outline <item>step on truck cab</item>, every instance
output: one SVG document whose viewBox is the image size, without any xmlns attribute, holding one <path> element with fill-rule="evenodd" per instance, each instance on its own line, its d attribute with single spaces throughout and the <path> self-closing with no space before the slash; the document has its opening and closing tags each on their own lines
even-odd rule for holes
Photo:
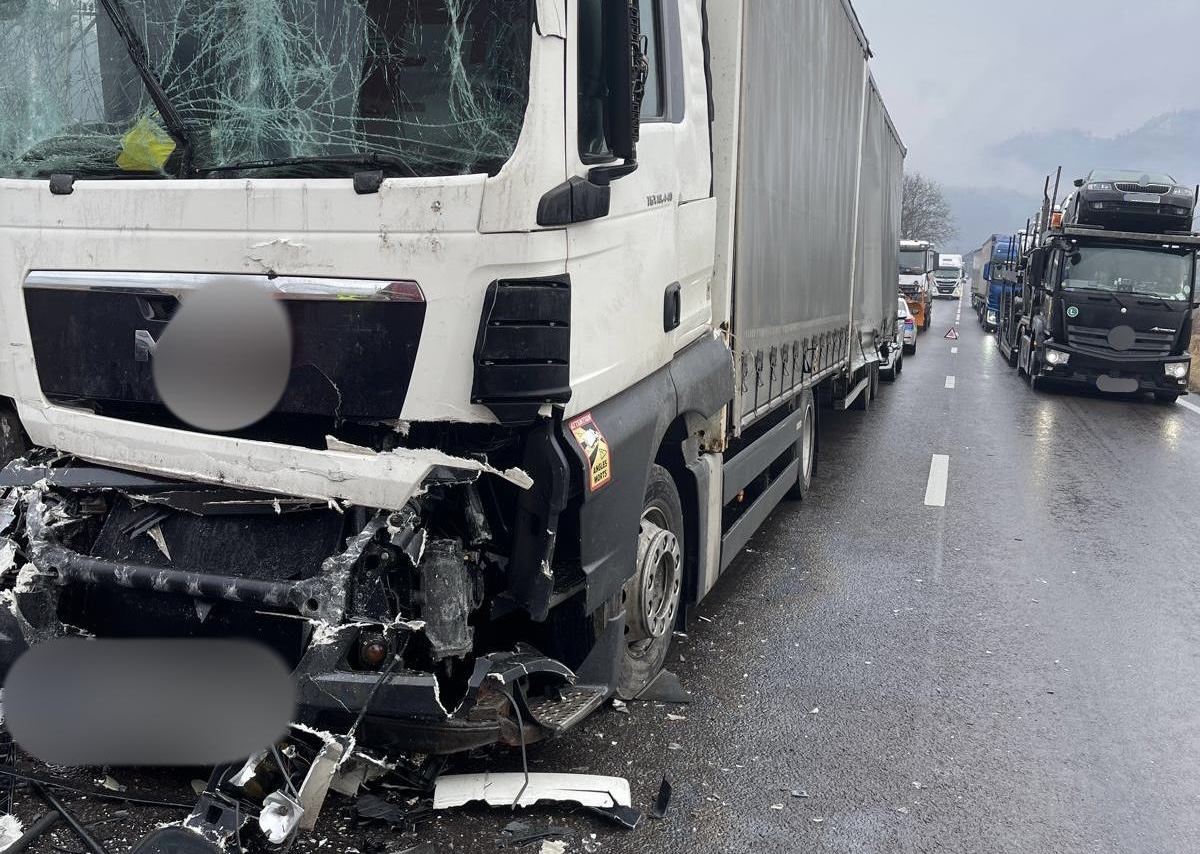
<svg viewBox="0 0 1200 854">
<path fill-rule="evenodd" d="M 240 17 L 173 0 L 0 3 L 0 410 L 10 463 L 2 474 L 3 663 L 54 637 L 253 637 L 285 660 L 297 684 L 296 721 L 310 733 L 352 734 L 357 748 L 394 756 L 444 754 L 499 742 L 515 745 L 559 735 L 611 696 L 637 697 L 658 674 L 687 607 L 701 600 L 776 504 L 811 487 L 820 406 L 868 406 L 894 347 L 896 264 L 904 151 L 868 70 L 869 45 L 849 2 L 629 0 L 280 4 Z M 191 820 L 226 839 L 264 804 L 216 773 Z"/>
<path fill-rule="evenodd" d="M 908 302 L 920 330 L 928 329 L 932 321 L 933 296 L 936 290 L 934 272 L 938 265 L 938 253 L 932 244 L 927 241 L 901 240 L 899 246 L 899 290 Z"/>
</svg>

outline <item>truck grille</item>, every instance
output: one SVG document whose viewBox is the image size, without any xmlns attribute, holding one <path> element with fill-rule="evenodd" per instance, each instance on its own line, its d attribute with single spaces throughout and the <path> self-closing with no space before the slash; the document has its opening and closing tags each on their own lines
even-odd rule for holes
<svg viewBox="0 0 1200 854">
<path fill-rule="evenodd" d="M 1115 182 L 1114 185 L 1117 190 L 1124 192 L 1134 193 L 1138 192 L 1162 195 L 1170 191 L 1170 186 L 1162 184 L 1154 184 L 1142 185 L 1131 182 Z"/>
<path fill-rule="evenodd" d="M 1170 355 L 1176 337 L 1173 333 L 1159 332 L 1136 332 L 1134 345 L 1126 350 L 1118 351 L 1108 343 L 1109 329 L 1088 327 L 1068 324 L 1068 343 L 1082 352 L 1102 356 L 1110 356 L 1117 353 L 1131 357 L 1158 357 Z"/>
</svg>

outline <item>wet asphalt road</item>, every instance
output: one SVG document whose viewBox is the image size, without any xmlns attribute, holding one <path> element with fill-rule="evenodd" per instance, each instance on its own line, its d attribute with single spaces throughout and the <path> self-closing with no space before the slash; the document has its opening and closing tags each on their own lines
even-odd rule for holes
<svg viewBox="0 0 1200 854">
<path fill-rule="evenodd" d="M 607 709 L 558 742 L 530 748 L 531 769 L 621 775 L 630 779 L 636 806 L 649 807 L 665 774 L 676 791 L 666 819 L 625 832 L 582 810 L 553 806 L 522 811 L 518 819 L 564 827 L 567 851 L 642 852 L 1036 852 L 1119 854 L 1200 852 L 1200 594 L 1195 578 L 1200 532 L 1194 512 L 1200 477 L 1200 412 L 1146 402 L 1032 392 L 1005 364 L 966 308 L 957 342 L 943 339 L 957 304 L 938 302 L 933 323 L 895 385 L 886 384 L 868 412 L 824 413 L 818 474 L 809 500 L 782 505 L 676 639 L 669 662 L 695 700 L 686 708 L 632 703 L 628 715 Z M 298 851 L 400 851 L 424 841 L 429 851 L 495 852 L 497 833 L 514 815 L 476 806 L 441 814 L 412 835 L 351 830 L 347 802 L 332 799 L 315 832 Z M 949 456 L 945 508 L 924 505 L 933 454 Z M 467 770 L 519 770 L 518 752 L 474 760 Z"/>
<path fill-rule="evenodd" d="M 676 789 L 667 819 L 616 832 L 594 817 L 552 808 L 527 811 L 522 819 L 568 826 L 567 851 L 649 852 L 806 851 L 837 852 L 1089 852 L 1200 852 L 1200 588 L 1196 581 L 1200 534 L 1194 511 L 1200 479 L 1200 413 L 1178 405 L 1031 391 L 1003 361 L 966 306 L 956 342 L 943 339 L 958 304 L 943 301 L 896 385 L 886 385 L 867 413 L 824 413 L 819 471 L 810 499 L 781 506 L 677 639 L 669 661 L 695 699 L 686 709 L 637 703 L 628 715 L 606 710 L 568 738 L 532 751 L 537 770 L 575 770 L 629 776 L 637 805 L 649 806 L 665 773 Z M 419 834 L 444 850 L 494 852 L 496 831 L 513 816 L 480 808 L 443 816 Z M 945 508 L 924 506 L 932 454 L 950 456 Z"/>
</svg>

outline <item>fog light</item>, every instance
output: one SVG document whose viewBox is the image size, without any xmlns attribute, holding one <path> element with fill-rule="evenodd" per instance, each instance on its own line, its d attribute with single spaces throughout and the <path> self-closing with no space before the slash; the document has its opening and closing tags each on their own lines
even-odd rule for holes
<svg viewBox="0 0 1200 854">
<path fill-rule="evenodd" d="M 1164 365 L 1164 369 L 1167 376 L 1177 379 L 1183 379 L 1187 377 L 1190 365 L 1189 363 L 1184 362 L 1182 363 L 1168 363 Z"/>
<path fill-rule="evenodd" d="M 1044 354 L 1044 358 L 1047 364 L 1054 366 L 1067 364 L 1069 360 L 1070 354 L 1060 351 L 1051 349 L 1047 349 Z"/>
<path fill-rule="evenodd" d="M 998 316 L 997 312 L 989 310 L 986 314 L 986 323 L 990 324 L 994 324 L 997 322 Z"/>
<path fill-rule="evenodd" d="M 1093 202 L 1091 205 L 1092 208 L 1096 210 L 1103 210 L 1106 205 L 1102 202 Z"/>
<path fill-rule="evenodd" d="M 375 633 L 361 634 L 358 641 L 357 657 L 361 666 L 368 669 L 378 669 L 384 662 L 389 651 L 389 647 L 386 640 L 382 635 Z"/>
</svg>

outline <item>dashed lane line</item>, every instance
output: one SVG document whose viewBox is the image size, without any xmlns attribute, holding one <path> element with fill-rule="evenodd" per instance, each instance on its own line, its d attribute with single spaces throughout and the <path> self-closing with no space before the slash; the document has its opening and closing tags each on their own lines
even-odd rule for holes
<svg viewBox="0 0 1200 854">
<path fill-rule="evenodd" d="M 956 376 L 947 376 L 945 384 L 945 389 L 952 389 L 956 388 Z"/>
<path fill-rule="evenodd" d="M 1185 400 L 1181 399 L 1176 402 L 1178 406 L 1181 406 L 1197 414 L 1200 414 L 1200 406 L 1197 405 Z"/>
<path fill-rule="evenodd" d="M 950 350 L 951 354 L 957 354 L 958 352 L 958 348 L 959 347 L 955 346 L 950 348 L 952 349 Z"/>
<path fill-rule="evenodd" d="M 932 456 L 925 497 L 925 505 L 932 507 L 945 507 L 949 464 L 949 455 L 936 455 Z"/>
</svg>

